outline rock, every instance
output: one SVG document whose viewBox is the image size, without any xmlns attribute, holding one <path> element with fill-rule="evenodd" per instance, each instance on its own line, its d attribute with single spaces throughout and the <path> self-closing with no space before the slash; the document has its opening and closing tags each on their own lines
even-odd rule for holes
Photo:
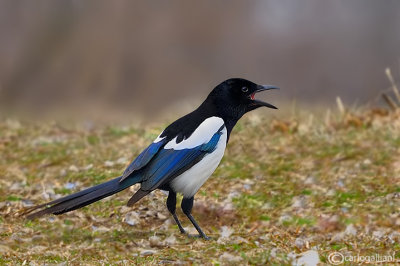
<svg viewBox="0 0 400 266">
<path fill-rule="evenodd" d="M 336 191 L 334 189 L 330 189 L 326 194 L 326 196 L 331 197 L 336 195 Z"/>
<path fill-rule="evenodd" d="M 292 208 L 296 208 L 300 209 L 305 208 L 307 204 L 306 199 L 304 196 L 295 196 L 294 198 L 293 196 L 292 203 Z"/>
<path fill-rule="evenodd" d="M 67 174 L 67 170 L 63 169 L 61 169 L 59 174 L 61 178 L 62 177 L 65 177 Z"/>
<path fill-rule="evenodd" d="M 30 207 L 34 206 L 34 204 L 31 200 L 27 200 L 25 199 L 21 201 L 22 205 L 24 206 L 22 207 Z M 1 206 L 0 208 L 1 210 Z"/>
<path fill-rule="evenodd" d="M 310 250 L 300 254 L 294 265 L 313 266 L 317 266 L 320 261 L 318 252 L 314 250 Z"/>
<path fill-rule="evenodd" d="M 16 191 L 22 189 L 23 189 L 23 183 L 17 182 L 15 183 L 13 183 L 9 189 L 12 191 Z"/>
<path fill-rule="evenodd" d="M 363 162 L 364 165 L 370 165 L 372 163 L 370 159 L 365 159 Z"/>
<path fill-rule="evenodd" d="M 159 212 L 157 212 L 157 218 L 161 220 L 166 220 L 168 217 L 163 214 Z"/>
<path fill-rule="evenodd" d="M 67 182 L 64 186 L 64 188 L 72 190 L 70 189 L 72 189 L 76 188 L 77 184 L 77 183 L 68 182 L 68 184 Z"/>
<path fill-rule="evenodd" d="M 93 164 L 90 164 L 82 168 L 82 170 L 87 171 L 93 168 Z"/>
<path fill-rule="evenodd" d="M 305 243 L 304 239 L 300 238 L 296 238 L 295 242 L 294 243 L 294 244 L 297 248 L 301 250 L 302 249 L 306 246 L 306 241 Z"/>
<path fill-rule="evenodd" d="M 138 223 L 139 223 L 139 219 L 140 219 L 138 214 L 136 212 L 132 211 L 126 214 L 124 219 L 125 223 L 127 223 L 129 225 L 133 226 Z"/>
<path fill-rule="evenodd" d="M 348 235 L 356 236 L 355 235 L 357 234 L 357 230 L 354 226 L 353 224 L 349 224 L 346 228 L 345 230 L 345 234 Z"/>
<path fill-rule="evenodd" d="M 311 185 L 316 183 L 316 181 L 314 177 L 313 176 L 309 176 L 304 182 L 305 185 Z"/>
<path fill-rule="evenodd" d="M 373 237 L 377 239 L 380 239 L 384 237 L 385 233 L 382 229 L 377 229 L 379 230 L 374 231 L 372 234 Z"/>
<path fill-rule="evenodd" d="M 140 253 L 141 256 L 148 256 L 153 255 L 157 252 L 156 251 L 152 250 L 142 250 Z"/>
<path fill-rule="evenodd" d="M 121 157 L 114 162 L 117 164 L 123 165 L 127 163 L 127 158 L 125 157 Z"/>
<path fill-rule="evenodd" d="M 75 165 L 71 165 L 68 169 L 69 171 L 74 172 L 79 172 L 78 166 L 77 168 Z"/>
<path fill-rule="evenodd" d="M 164 244 L 170 246 L 175 245 L 176 243 L 176 238 L 172 235 L 170 236 L 164 240 Z"/>
<path fill-rule="evenodd" d="M 277 250 L 279 249 L 276 248 L 272 248 L 270 252 L 270 256 L 273 258 L 276 258 L 277 254 Z"/>
<path fill-rule="evenodd" d="M 104 162 L 104 166 L 107 167 L 113 167 L 115 163 L 112 161 L 107 160 L 107 161 Z"/>
<path fill-rule="evenodd" d="M 287 214 L 283 214 L 279 219 L 280 224 L 281 223 L 286 222 L 292 220 L 292 217 L 291 216 Z"/>
<path fill-rule="evenodd" d="M 232 229 L 226 226 L 222 226 L 220 231 L 221 237 L 222 238 L 228 238 L 232 235 L 233 231 Z"/>
<path fill-rule="evenodd" d="M 263 210 L 269 210 L 273 209 L 273 207 L 271 203 L 268 202 L 264 204 L 261 208 Z"/>
<path fill-rule="evenodd" d="M 242 258 L 240 256 L 236 256 L 231 254 L 227 252 L 224 252 L 219 258 L 220 261 L 231 262 L 237 262 L 235 263 L 242 261 Z"/>
<path fill-rule="evenodd" d="M 345 235 L 345 232 L 339 232 L 341 233 L 337 233 L 331 238 L 331 242 L 334 243 L 340 242 L 344 239 Z"/>
<path fill-rule="evenodd" d="M 104 227 L 106 226 L 102 226 L 96 227 L 98 226 L 92 226 L 93 233 L 94 232 L 98 232 L 102 233 L 110 231 L 110 228 Z"/>
<path fill-rule="evenodd" d="M 152 236 L 149 238 L 150 246 L 153 247 L 159 247 L 163 246 L 163 242 L 161 240 L 158 236 Z"/>
</svg>

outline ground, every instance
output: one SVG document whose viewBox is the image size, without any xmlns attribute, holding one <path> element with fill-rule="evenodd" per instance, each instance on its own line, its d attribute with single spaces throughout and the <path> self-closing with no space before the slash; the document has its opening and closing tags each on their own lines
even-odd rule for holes
<svg viewBox="0 0 400 266">
<path fill-rule="evenodd" d="M 400 113 L 377 109 L 321 115 L 308 114 L 277 119 L 265 118 L 259 115 L 250 115 L 241 120 L 232 133 L 225 156 L 220 166 L 197 194 L 193 213 L 204 230 L 213 240 L 207 241 L 181 235 L 165 207 L 166 194 L 156 191 L 129 209 L 125 204 L 137 186 L 77 211 L 58 216 L 48 216 L 30 222 L 20 215 L 25 208 L 105 181 L 121 174 L 129 162 L 156 137 L 166 124 L 140 127 L 96 125 L 89 123 L 64 124 L 53 122 L 24 122 L 4 118 L 0 123 L 0 264 L 12 263 L 21 264 L 65 263 L 72 264 L 117 264 L 128 265 L 134 263 L 157 264 L 161 263 L 186 264 L 273 264 L 277 265 L 308 262 L 314 259 L 323 263 L 329 263 L 328 255 L 335 251 L 347 256 L 382 256 L 394 254 L 399 259 L 400 223 Z M 189 230 L 196 233 L 179 209 L 178 215 Z"/>
</svg>

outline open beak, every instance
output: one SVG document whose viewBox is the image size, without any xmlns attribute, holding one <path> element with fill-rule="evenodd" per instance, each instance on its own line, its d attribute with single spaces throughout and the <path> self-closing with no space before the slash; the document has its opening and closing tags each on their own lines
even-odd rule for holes
<svg viewBox="0 0 400 266">
<path fill-rule="evenodd" d="M 263 106 L 274 109 L 278 109 L 278 108 L 271 104 L 255 99 L 255 94 L 262 91 L 270 90 L 275 89 L 279 89 L 278 87 L 271 85 L 258 85 L 257 90 L 253 93 L 250 95 L 252 101 L 253 99 L 254 104 L 260 106 L 260 107 Z"/>
</svg>

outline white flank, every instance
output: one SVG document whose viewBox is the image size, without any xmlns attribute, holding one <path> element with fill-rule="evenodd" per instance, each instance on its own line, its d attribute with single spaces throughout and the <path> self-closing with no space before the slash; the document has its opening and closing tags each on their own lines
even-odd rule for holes
<svg viewBox="0 0 400 266">
<path fill-rule="evenodd" d="M 176 141 L 176 137 L 170 141 L 165 145 L 164 149 L 169 149 L 180 150 L 184 149 L 193 148 L 208 142 L 210 141 L 212 137 L 224 123 L 223 119 L 218 117 L 211 117 L 204 120 L 199 126 L 191 135 L 189 138 L 184 140 L 177 144 Z"/>
<path fill-rule="evenodd" d="M 212 153 L 208 154 L 199 162 L 193 166 L 188 170 L 176 178 L 171 182 L 171 186 L 175 192 L 181 193 L 186 199 L 192 197 L 212 174 L 218 166 L 223 156 L 226 147 L 227 135 L 227 131 L 225 127 L 224 128 L 217 144 L 216 149 Z M 215 133 L 219 128 L 212 132 Z M 202 143 L 209 142 L 207 141 Z"/>
</svg>

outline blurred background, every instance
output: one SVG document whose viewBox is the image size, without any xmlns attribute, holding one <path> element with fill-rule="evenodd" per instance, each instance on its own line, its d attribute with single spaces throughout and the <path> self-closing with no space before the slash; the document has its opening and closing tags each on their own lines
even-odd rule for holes
<svg viewBox="0 0 400 266">
<path fill-rule="evenodd" d="M 263 96 L 278 106 L 283 102 L 334 104 L 336 96 L 340 96 L 347 104 L 363 104 L 379 100 L 379 93 L 389 88 L 390 84 L 385 75 L 385 67 L 391 67 L 395 78 L 399 77 L 400 31 L 400 1 L 396 0 L 348 0 L 325 1 L 316 0 L 214 1 L 140 1 L 18 0 L 1 0 L 0 5 L 0 110 L 4 112 L 23 112 L 33 114 L 46 114 L 62 110 L 68 112 L 74 110 L 83 115 L 86 109 L 102 112 L 123 111 L 128 114 L 156 115 L 182 103 L 197 104 L 220 82 L 231 77 L 243 77 L 259 83 L 279 85 L 283 90 Z"/>
</svg>

